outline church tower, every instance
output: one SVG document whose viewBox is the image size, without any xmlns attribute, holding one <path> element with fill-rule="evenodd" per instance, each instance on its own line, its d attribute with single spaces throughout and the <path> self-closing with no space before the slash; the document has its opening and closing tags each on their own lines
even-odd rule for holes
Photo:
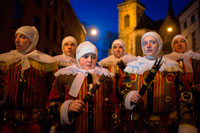
<svg viewBox="0 0 200 133">
<path fill-rule="evenodd" d="M 145 8 L 139 1 L 140 0 L 124 0 L 124 2 L 119 4 L 118 5 L 118 28 L 119 38 L 125 41 L 126 45 L 126 52 L 131 54 L 135 54 L 135 47 L 133 43 L 134 43 L 133 39 L 133 35 L 132 35 L 137 25 L 140 21 L 143 16 L 144 16 L 144 12 Z"/>
<path fill-rule="evenodd" d="M 179 33 L 179 29 L 178 24 L 175 17 L 173 8 L 172 4 L 172 0 L 169 0 L 169 2 L 168 11 L 166 16 L 162 23 L 161 27 L 160 25 L 159 31 L 158 31 L 163 41 L 163 47 L 162 54 L 167 54 L 171 52 L 172 52 L 171 44 L 173 37 Z"/>
</svg>

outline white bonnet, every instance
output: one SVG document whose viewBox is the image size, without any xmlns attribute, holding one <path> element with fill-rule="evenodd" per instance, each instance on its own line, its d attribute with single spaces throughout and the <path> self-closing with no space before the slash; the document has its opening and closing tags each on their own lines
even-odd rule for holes
<svg viewBox="0 0 200 133">
<path fill-rule="evenodd" d="M 20 33 L 24 35 L 28 38 L 30 39 L 31 43 L 31 44 L 23 53 L 25 54 L 29 52 L 30 52 L 31 49 L 37 45 L 39 39 L 39 35 L 37 29 L 33 26 L 23 26 L 19 28 L 18 28 L 15 34 Z"/>
<path fill-rule="evenodd" d="M 174 51 L 174 46 L 173 48 L 174 41 L 178 38 L 184 39 L 187 45 L 187 48 L 189 44 L 187 39 L 182 35 L 176 35 L 172 40 L 171 46 L 173 51 Z"/>
<path fill-rule="evenodd" d="M 66 37 L 62 40 L 62 45 L 61 43 L 62 47 L 62 51 L 64 52 L 64 51 L 63 47 L 65 43 L 69 41 L 74 43 L 77 48 L 77 40 L 72 36 L 68 36 Z"/>
<path fill-rule="evenodd" d="M 159 45 L 158 51 L 157 52 L 155 56 L 157 56 L 160 52 L 162 50 L 163 44 L 162 40 L 159 34 L 155 32 L 148 32 L 144 34 L 141 39 L 141 47 L 143 51 L 144 54 L 146 55 L 146 54 L 143 48 L 143 39 L 147 36 L 153 36 L 157 41 Z"/>
<path fill-rule="evenodd" d="M 98 58 L 98 54 L 97 49 L 95 45 L 88 41 L 87 41 L 80 43 L 77 48 L 76 53 L 76 60 L 78 64 L 79 59 L 84 55 L 88 53 L 92 53 L 96 55 Z"/>
<path fill-rule="evenodd" d="M 113 52 L 113 48 L 115 44 L 120 44 L 123 48 L 125 51 L 125 42 L 121 39 L 117 39 L 113 41 L 112 46 L 112 50 Z"/>
</svg>

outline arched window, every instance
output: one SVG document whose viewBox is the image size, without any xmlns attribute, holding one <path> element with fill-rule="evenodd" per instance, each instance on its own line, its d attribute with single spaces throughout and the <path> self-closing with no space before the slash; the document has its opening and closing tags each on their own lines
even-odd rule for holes
<svg viewBox="0 0 200 133">
<path fill-rule="evenodd" d="M 143 52 L 141 46 L 141 36 L 137 36 L 136 39 L 135 43 L 136 42 L 135 44 L 136 48 L 136 56 L 143 56 Z"/>
<path fill-rule="evenodd" d="M 129 15 L 126 15 L 124 21 L 124 25 L 125 27 L 129 27 L 130 25 L 130 19 Z"/>
</svg>

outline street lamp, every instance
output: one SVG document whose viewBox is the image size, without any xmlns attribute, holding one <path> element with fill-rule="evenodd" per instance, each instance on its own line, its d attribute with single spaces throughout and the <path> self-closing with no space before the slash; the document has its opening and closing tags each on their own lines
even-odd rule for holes
<svg viewBox="0 0 200 133">
<path fill-rule="evenodd" d="M 99 32 L 98 28 L 94 27 L 96 26 L 90 26 L 92 27 L 88 27 L 88 33 L 85 39 L 85 40 L 90 41 L 95 44 L 95 42 L 96 44 L 99 38 Z"/>
<path fill-rule="evenodd" d="M 172 27 L 168 27 L 167 30 L 168 32 L 172 32 L 173 30 L 173 28 Z"/>
<path fill-rule="evenodd" d="M 164 53 L 165 54 L 169 53 L 171 51 L 171 47 L 169 47 L 171 43 L 173 32 L 173 28 L 170 26 L 166 28 L 166 33 L 164 37 L 164 42 L 165 46 L 163 47 Z"/>
<path fill-rule="evenodd" d="M 92 28 L 90 32 L 91 35 L 93 36 L 97 35 L 97 30 L 94 28 Z"/>
</svg>

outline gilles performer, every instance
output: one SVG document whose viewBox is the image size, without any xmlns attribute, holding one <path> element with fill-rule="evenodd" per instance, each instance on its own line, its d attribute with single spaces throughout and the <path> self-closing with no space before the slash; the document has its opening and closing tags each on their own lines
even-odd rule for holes
<svg viewBox="0 0 200 133">
<path fill-rule="evenodd" d="M 138 59 L 135 56 L 128 54 L 125 52 L 126 45 L 125 42 L 121 39 L 117 39 L 113 41 L 112 46 L 112 55 L 111 55 L 104 59 L 98 62 L 99 65 L 103 67 L 108 69 L 110 72 L 115 74 L 115 76 L 113 76 L 113 85 L 112 94 L 110 99 L 111 103 L 109 104 L 109 108 L 115 111 L 110 114 L 112 117 L 112 121 L 113 121 L 110 126 L 111 127 L 113 128 L 113 131 L 123 129 L 123 132 L 129 131 L 128 130 L 127 124 L 131 122 L 131 114 L 126 111 L 127 112 L 124 112 L 124 108 L 121 107 L 121 103 L 119 102 L 120 98 L 120 88 L 122 84 L 123 69 L 125 68 L 128 62 Z"/>
<path fill-rule="evenodd" d="M 53 58 L 57 63 L 59 68 L 61 68 L 69 66 L 76 64 L 75 54 L 77 46 L 77 40 L 72 36 L 68 36 L 66 37 L 62 40 L 62 44 L 61 45 L 63 53 L 60 55 L 54 56 Z"/>
<path fill-rule="evenodd" d="M 38 42 L 39 36 L 37 29 L 33 26 L 21 26 L 15 33 L 15 42 L 16 50 L 11 50 L 10 52 L 6 53 L 0 55 L 0 61 L 1 77 L 3 85 L 1 85 L 5 91 L 7 96 L 4 102 L 1 107 L 0 124 L 0 132 L 4 133 L 20 132 L 18 133 L 27 132 L 47 132 L 49 127 L 48 128 L 48 123 L 44 123 L 44 120 L 40 114 L 41 109 L 45 108 L 48 98 L 49 94 L 54 78 L 54 73 L 57 69 L 57 66 L 52 57 L 41 52 L 35 49 Z"/>
<path fill-rule="evenodd" d="M 184 73 L 183 74 L 184 79 L 185 77 L 185 81 L 189 83 L 192 88 L 192 93 L 194 100 L 195 98 L 194 105 L 195 105 L 193 110 L 196 112 L 197 117 L 196 117 L 198 129 L 200 128 L 200 121 L 199 123 L 200 115 L 200 76 L 200 54 L 192 51 L 193 50 L 189 50 L 189 44 L 187 39 L 182 35 L 177 35 L 173 38 L 171 46 L 173 51 L 172 53 L 165 55 L 165 57 L 173 60 L 178 62 Z"/>
<path fill-rule="evenodd" d="M 142 36 L 141 41 L 141 46 L 143 51 L 146 56 L 142 57 L 138 57 L 136 61 L 130 62 L 127 66 L 124 71 L 126 72 L 123 83 L 124 89 L 121 93 L 123 97 L 124 106 L 128 110 L 133 110 L 133 117 L 135 121 L 134 130 L 140 132 L 197 132 L 194 122 L 194 117 L 189 111 L 189 106 L 192 106 L 191 91 L 187 84 L 183 84 L 181 76 L 182 69 L 180 68 L 178 63 L 172 60 L 166 58 L 160 59 L 158 64 L 156 59 L 159 58 L 159 54 L 163 46 L 161 37 L 155 32 L 147 32 Z M 148 75 L 153 73 L 153 77 Z"/>
<path fill-rule="evenodd" d="M 93 133 L 107 132 L 109 128 L 108 126 L 108 122 L 110 119 L 107 115 L 107 104 L 109 100 L 112 87 L 112 80 L 111 75 L 108 70 L 101 67 L 97 67 L 96 64 L 98 55 L 96 47 L 90 42 L 87 41 L 80 44 L 77 48 L 76 53 L 76 57 L 77 65 L 72 66 L 63 68 L 54 74 L 57 77 L 51 91 L 49 99 L 49 106 L 53 103 L 60 103 L 59 113 L 61 120 L 60 119 L 61 126 L 56 127 L 56 131 L 64 130 L 68 132 L 75 132 L 79 133 L 80 132 L 84 133 L 86 132 Z M 84 100 L 86 95 L 90 92 L 92 86 L 97 83 L 99 78 L 106 75 L 106 79 L 101 83 L 99 88 L 93 93 L 95 94 L 90 94 L 90 99 Z"/>
</svg>

